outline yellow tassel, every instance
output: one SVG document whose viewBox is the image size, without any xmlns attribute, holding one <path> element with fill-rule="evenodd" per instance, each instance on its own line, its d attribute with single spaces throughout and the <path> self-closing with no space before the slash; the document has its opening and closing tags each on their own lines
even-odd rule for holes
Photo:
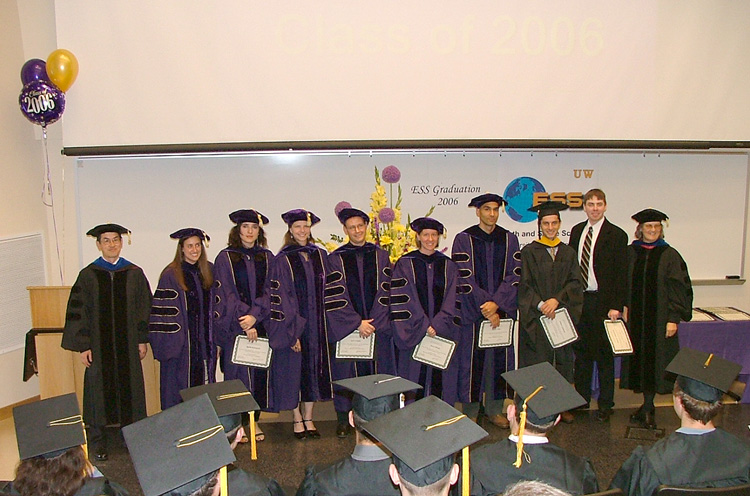
<svg viewBox="0 0 750 496">
<path fill-rule="evenodd" d="M 470 496 L 470 484 L 469 469 L 470 471 L 469 447 L 467 446 L 463 448 L 462 453 L 462 496 Z"/>
<path fill-rule="evenodd" d="M 513 467 L 520 468 L 522 464 L 523 454 L 523 436 L 525 429 L 527 414 L 527 405 L 529 400 L 531 399 L 544 388 L 544 385 L 540 386 L 531 394 L 525 399 L 522 406 L 522 410 L 520 414 L 520 418 L 518 438 L 517 449 L 517 455 L 516 460 L 513 464 Z"/>
<path fill-rule="evenodd" d="M 221 496 L 227 496 L 228 494 L 227 468 L 224 465 L 220 470 L 219 476 L 220 478 L 220 492 Z"/>
<path fill-rule="evenodd" d="M 705 362 L 703 367 L 706 368 L 709 366 L 712 359 L 714 355 L 712 352 L 708 357 L 706 361 Z"/>
<path fill-rule="evenodd" d="M 254 417 L 254 412 L 249 412 L 250 422 L 250 429 L 251 451 L 251 460 L 257 460 L 257 452 L 256 429 L 256 425 Z"/>
<path fill-rule="evenodd" d="M 307 226 L 310 227 L 312 226 L 311 217 L 309 210 L 307 213 Z"/>
</svg>

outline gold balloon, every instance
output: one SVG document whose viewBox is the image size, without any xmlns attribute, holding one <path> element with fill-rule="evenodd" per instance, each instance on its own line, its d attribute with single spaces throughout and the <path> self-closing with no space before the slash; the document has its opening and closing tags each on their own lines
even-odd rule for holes
<svg viewBox="0 0 750 496">
<path fill-rule="evenodd" d="M 66 92 L 74 83 L 77 77 L 79 69 L 79 65 L 77 59 L 70 51 L 63 49 L 57 49 L 51 53 L 47 59 L 46 64 L 47 74 L 51 82 L 55 84 L 61 91 Z"/>
</svg>

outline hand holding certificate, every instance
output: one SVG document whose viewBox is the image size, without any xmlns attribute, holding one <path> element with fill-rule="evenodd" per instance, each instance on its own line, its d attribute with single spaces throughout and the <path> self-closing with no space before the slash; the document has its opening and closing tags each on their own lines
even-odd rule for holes
<svg viewBox="0 0 750 496">
<path fill-rule="evenodd" d="M 437 336 L 433 336 L 425 335 L 421 342 L 415 348 L 412 357 L 415 360 L 440 369 L 447 369 L 456 346 L 456 342 Z"/>
<path fill-rule="evenodd" d="M 267 338 L 258 338 L 254 341 L 250 341 L 246 335 L 238 335 L 235 340 L 232 356 L 232 362 L 236 364 L 259 368 L 268 368 L 271 362 L 272 352 Z"/>
<path fill-rule="evenodd" d="M 501 319 L 498 327 L 493 329 L 489 320 L 485 320 L 481 322 L 479 330 L 478 347 L 481 348 L 504 347 L 511 345 L 513 340 L 513 333 L 514 321 L 511 319 Z"/>
<path fill-rule="evenodd" d="M 373 333 L 362 339 L 360 331 L 355 329 L 352 333 L 347 336 L 336 343 L 336 350 L 335 355 L 337 359 L 366 360 L 374 360 L 375 340 L 375 334 Z"/>
<path fill-rule="evenodd" d="M 550 319 L 543 315 L 540 318 L 540 320 L 551 346 L 555 349 L 577 341 L 579 337 L 568 312 L 566 308 L 558 308 L 555 312 L 555 319 Z"/>
<path fill-rule="evenodd" d="M 621 320 L 605 320 L 604 322 L 605 330 L 614 354 L 618 355 L 633 354 L 633 347 L 625 323 Z"/>
</svg>

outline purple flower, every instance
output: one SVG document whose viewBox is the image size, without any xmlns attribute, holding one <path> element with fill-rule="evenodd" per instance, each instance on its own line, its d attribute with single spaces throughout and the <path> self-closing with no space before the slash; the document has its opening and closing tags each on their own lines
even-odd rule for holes
<svg viewBox="0 0 750 496">
<path fill-rule="evenodd" d="M 341 202 L 337 203 L 334 209 L 335 214 L 338 218 L 338 216 L 343 209 L 352 207 L 350 203 L 345 201 L 339 201 Z"/>
<path fill-rule="evenodd" d="M 396 217 L 394 210 L 388 207 L 384 207 L 379 211 L 378 217 L 381 222 L 386 224 L 394 221 Z"/>
<path fill-rule="evenodd" d="M 390 165 L 383 169 L 382 174 L 382 178 L 384 182 L 391 184 L 397 183 L 400 180 L 401 174 L 400 170 L 396 166 Z"/>
</svg>

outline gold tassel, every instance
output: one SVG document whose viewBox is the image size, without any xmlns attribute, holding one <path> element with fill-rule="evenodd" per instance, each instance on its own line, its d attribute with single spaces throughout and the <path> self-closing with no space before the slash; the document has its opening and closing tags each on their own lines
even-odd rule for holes
<svg viewBox="0 0 750 496">
<path fill-rule="evenodd" d="M 256 429 L 256 425 L 254 417 L 254 412 L 249 412 L 250 422 L 250 430 L 251 452 L 251 460 L 257 460 L 257 452 Z"/>
<path fill-rule="evenodd" d="M 522 465 L 523 451 L 523 436 L 525 429 L 527 414 L 527 402 L 531 399 L 544 388 L 544 385 L 540 386 L 531 394 L 525 399 L 522 406 L 522 410 L 520 414 L 520 418 L 518 438 L 517 449 L 517 455 L 516 460 L 513 464 L 514 467 L 518 468 Z"/>
<path fill-rule="evenodd" d="M 714 355 L 712 352 L 708 357 L 703 366 L 705 368 L 707 368 L 710 364 L 711 361 L 714 356 Z"/>
<path fill-rule="evenodd" d="M 228 494 L 227 468 L 226 466 L 222 466 L 220 470 L 219 476 L 220 480 L 220 492 L 221 496 L 227 496 Z"/>
<path fill-rule="evenodd" d="M 307 227 L 311 227 L 312 225 L 310 212 L 308 210 L 307 212 Z"/>
<path fill-rule="evenodd" d="M 128 230 L 126 234 L 128 239 L 128 245 L 131 245 L 132 241 L 131 236 L 131 231 Z"/>
<path fill-rule="evenodd" d="M 467 446 L 463 448 L 462 453 L 462 496 L 470 496 L 470 485 L 469 468 L 470 470 L 469 447 Z"/>
</svg>

